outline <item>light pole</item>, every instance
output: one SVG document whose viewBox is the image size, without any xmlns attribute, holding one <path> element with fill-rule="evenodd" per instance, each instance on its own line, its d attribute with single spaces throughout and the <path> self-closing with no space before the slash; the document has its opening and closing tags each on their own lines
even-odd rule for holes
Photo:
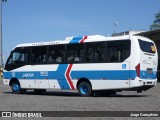
<svg viewBox="0 0 160 120">
<path fill-rule="evenodd" d="M 7 0 L 0 0 L 0 68 L 4 67 L 3 66 L 3 48 L 2 35 L 2 2 L 7 2 Z"/>
</svg>

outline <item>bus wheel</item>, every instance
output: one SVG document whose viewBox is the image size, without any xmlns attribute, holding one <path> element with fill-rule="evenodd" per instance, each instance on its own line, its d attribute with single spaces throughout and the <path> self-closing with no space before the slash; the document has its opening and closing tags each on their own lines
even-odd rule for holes
<svg viewBox="0 0 160 120">
<path fill-rule="evenodd" d="M 12 90 L 12 93 L 17 94 L 21 93 L 21 91 L 20 84 L 18 82 L 14 82 L 14 84 L 13 82 L 11 86 Z"/>
<path fill-rule="evenodd" d="M 81 96 L 86 97 L 90 96 L 92 94 L 92 90 L 90 84 L 86 82 L 81 82 L 78 87 L 78 91 Z"/>
</svg>

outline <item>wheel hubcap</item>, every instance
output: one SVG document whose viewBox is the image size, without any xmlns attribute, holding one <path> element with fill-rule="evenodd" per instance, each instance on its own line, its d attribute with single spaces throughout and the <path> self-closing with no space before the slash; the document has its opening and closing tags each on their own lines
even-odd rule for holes
<svg viewBox="0 0 160 120">
<path fill-rule="evenodd" d="M 88 87 L 86 86 L 81 86 L 80 90 L 82 94 L 87 94 L 88 92 Z"/>
<path fill-rule="evenodd" d="M 16 83 L 13 87 L 13 89 L 16 93 L 19 89 L 19 87 Z"/>
</svg>

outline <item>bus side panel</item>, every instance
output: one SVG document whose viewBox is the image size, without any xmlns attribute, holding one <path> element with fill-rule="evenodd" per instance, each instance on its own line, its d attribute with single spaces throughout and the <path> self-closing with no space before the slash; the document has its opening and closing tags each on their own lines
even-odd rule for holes
<svg viewBox="0 0 160 120">
<path fill-rule="evenodd" d="M 48 80 L 20 80 L 21 86 L 21 88 L 30 89 L 34 89 L 32 88 L 39 89 L 41 88 L 46 89 L 61 89 L 59 84 L 57 80 L 55 79 L 52 79 Z"/>
<path fill-rule="evenodd" d="M 118 89 L 122 89 L 129 88 L 129 85 L 128 80 L 102 80 L 96 81 L 98 80 L 93 80 L 91 81 L 92 85 L 92 89 L 95 90 L 105 90 L 116 89 L 114 90 Z"/>
<path fill-rule="evenodd" d="M 9 85 L 10 80 L 13 78 L 15 78 L 19 80 L 21 87 L 22 88 L 30 88 L 28 89 L 37 88 L 50 88 L 49 83 L 49 77 L 48 75 L 49 71 L 53 71 L 57 69 L 58 67 L 58 65 L 25 65 L 25 66 L 18 68 L 14 70 L 11 71 L 13 72 L 4 71 L 4 79 L 5 79 L 4 83 L 4 84 L 8 84 Z M 7 79 L 7 82 L 5 82 L 6 81 Z"/>
<path fill-rule="evenodd" d="M 129 88 L 130 77 L 129 62 L 125 62 L 121 63 L 106 63 L 88 64 L 75 64 L 72 69 L 71 76 L 72 79 L 84 78 L 89 79 L 92 85 L 92 89 L 95 90 L 112 89 Z"/>
<path fill-rule="evenodd" d="M 25 79 L 27 80 L 23 79 L 19 79 L 19 80 L 21 87 L 21 88 L 28 89 L 36 88 L 37 90 L 39 87 L 38 82 L 36 80 L 32 79 Z"/>
<path fill-rule="evenodd" d="M 129 62 L 125 62 L 121 63 L 100 63 L 94 64 L 96 63 L 88 64 L 63 64 L 41 65 L 37 65 L 31 66 L 33 65 L 24 66 L 15 70 L 12 72 L 6 72 L 11 76 L 7 79 L 11 79 L 13 77 L 17 78 L 20 82 L 22 88 L 30 88 L 28 89 L 40 88 L 67 89 L 76 89 L 76 84 L 78 79 L 82 78 L 86 78 L 87 79 L 91 82 L 93 90 L 110 89 L 129 88 L 129 82 L 130 77 Z M 23 71 L 25 70 L 30 70 L 28 71 Z M 71 80 L 69 83 L 69 79 Z M 68 73 L 68 78 L 67 76 Z"/>
</svg>

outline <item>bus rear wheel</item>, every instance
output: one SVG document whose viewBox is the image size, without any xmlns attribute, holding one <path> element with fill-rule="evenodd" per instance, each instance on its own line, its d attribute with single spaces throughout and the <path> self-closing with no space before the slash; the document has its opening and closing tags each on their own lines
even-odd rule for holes
<svg viewBox="0 0 160 120">
<path fill-rule="evenodd" d="M 14 84 L 13 82 L 11 86 L 12 90 L 12 93 L 16 94 L 20 94 L 21 92 L 20 84 L 18 82 L 14 82 Z"/>
<path fill-rule="evenodd" d="M 78 87 L 78 91 L 81 96 L 86 97 L 91 96 L 92 92 L 92 89 L 90 84 L 86 82 L 81 82 Z"/>
</svg>

